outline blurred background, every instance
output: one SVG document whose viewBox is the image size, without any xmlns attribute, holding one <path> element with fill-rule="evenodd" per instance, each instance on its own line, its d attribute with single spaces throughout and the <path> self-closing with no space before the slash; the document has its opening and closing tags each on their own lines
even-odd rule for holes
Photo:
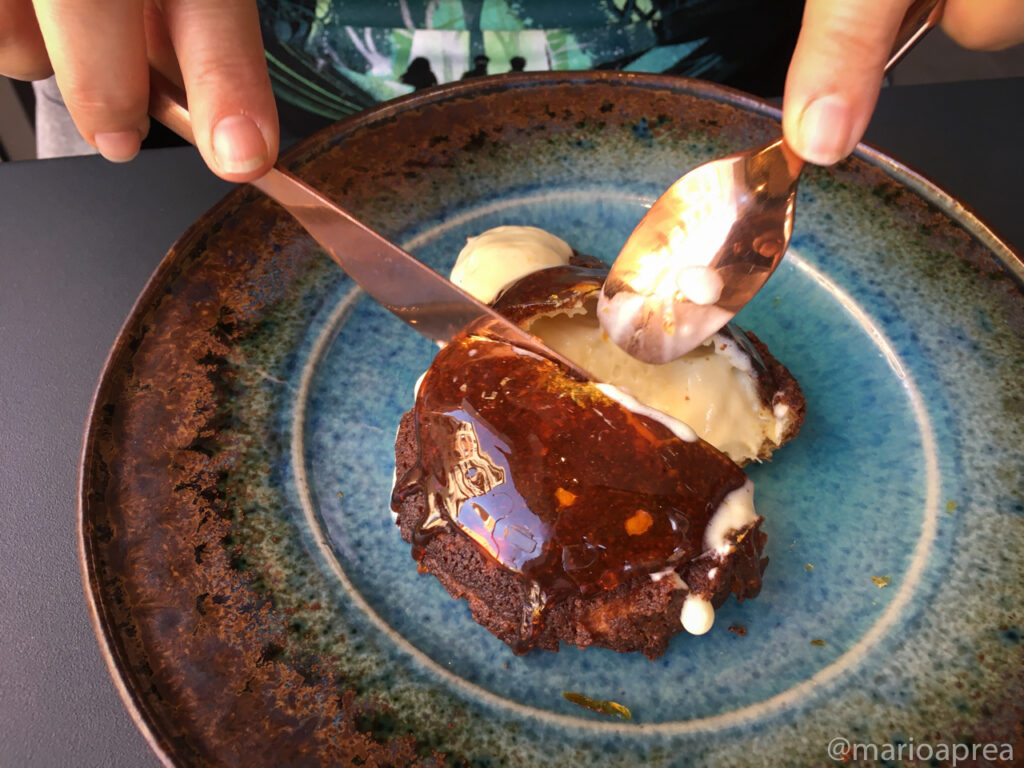
<svg viewBox="0 0 1024 768">
<path fill-rule="evenodd" d="M 934 30 L 891 73 L 886 81 L 886 87 L 923 84 L 1024 77 L 1024 45 L 998 52 L 966 51 L 955 44 L 940 30 Z M 35 121 L 36 97 L 31 84 L 0 78 L 0 162 L 33 159 L 37 158 Z M 179 143 L 176 138 L 160 126 L 156 126 L 143 148 L 150 148 Z M 92 149 L 82 143 L 70 146 L 64 154 L 80 154 Z M 294 126 L 291 139 L 305 132 L 302 126 Z M 775 94 L 766 93 L 762 95 L 781 97 L 781 93 Z M 284 125 L 286 138 L 289 126 Z M 310 132 L 317 126 L 309 127 Z"/>
</svg>

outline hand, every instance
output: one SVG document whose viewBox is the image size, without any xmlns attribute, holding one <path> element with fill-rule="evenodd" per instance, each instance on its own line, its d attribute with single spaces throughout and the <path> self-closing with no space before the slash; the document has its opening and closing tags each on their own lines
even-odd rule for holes
<svg viewBox="0 0 1024 768">
<path fill-rule="evenodd" d="M 73 120 L 82 136 L 110 161 L 128 161 L 136 155 L 150 125 L 147 113 L 149 64 L 186 89 L 197 146 L 213 172 L 230 181 L 248 181 L 261 175 L 275 162 L 278 150 L 277 115 L 265 62 L 255 0 L 0 0 L 0 73 L 18 79 L 39 79 L 53 72 Z"/>
<path fill-rule="evenodd" d="M 851 153 L 866 129 L 878 97 L 885 64 L 890 55 L 897 29 L 912 0 L 807 0 L 800 34 L 787 77 L 783 110 L 783 131 L 789 145 L 807 161 L 823 165 L 833 164 Z M 947 0 L 942 20 L 943 29 L 956 41 L 968 48 L 996 50 L 1024 41 L 1024 4 L 1019 0 Z"/>
</svg>

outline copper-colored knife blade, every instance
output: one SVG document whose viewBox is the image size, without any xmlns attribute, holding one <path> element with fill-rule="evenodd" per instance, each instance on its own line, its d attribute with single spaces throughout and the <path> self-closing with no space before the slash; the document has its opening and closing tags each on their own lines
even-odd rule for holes
<svg viewBox="0 0 1024 768">
<path fill-rule="evenodd" d="M 289 172 L 276 167 L 251 183 L 285 208 L 368 295 L 424 336 L 439 342 L 448 342 L 461 332 L 468 330 L 508 342 L 560 364 L 581 380 L 593 378 L 583 369 L 463 290 L 363 223 L 327 197 Z M 156 71 L 150 70 L 150 114 L 189 142 L 195 144 L 184 93 Z"/>
</svg>

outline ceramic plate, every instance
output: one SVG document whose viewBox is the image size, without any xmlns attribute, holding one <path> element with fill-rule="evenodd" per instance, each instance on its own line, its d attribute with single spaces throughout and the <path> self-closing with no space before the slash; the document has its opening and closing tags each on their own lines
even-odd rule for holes
<svg viewBox="0 0 1024 768">
<path fill-rule="evenodd" d="M 275 204 L 243 188 L 231 194 L 181 237 L 150 282 L 117 341 L 96 396 L 83 457 L 81 504 L 83 562 L 98 633 L 127 704 L 159 756 L 176 765 L 725 765 L 875 762 L 862 748 L 917 748 L 913 758 L 990 745 L 1021 750 L 1021 607 L 1024 548 L 1024 303 L 1021 261 L 968 212 L 925 180 L 870 149 L 832 169 L 808 169 L 801 183 L 793 245 L 781 269 L 739 317 L 799 379 L 808 400 L 805 428 L 768 464 L 751 467 L 770 560 L 758 599 L 723 606 L 709 635 L 677 637 L 658 661 L 596 649 L 516 655 L 471 620 L 467 606 L 417 570 L 389 515 L 395 429 L 435 348 L 363 295 Z M 447 271 L 468 234 L 508 223 L 544 226 L 581 250 L 611 261 L 650 201 L 682 173 L 704 160 L 767 140 L 778 132 L 775 111 L 731 91 L 662 76 L 580 73 L 516 77 L 451 86 L 384 105 L 316 136 L 286 158 L 291 168 L 432 266 Z M 623 704 L 633 719 L 611 718 L 570 703 L 564 691 Z"/>
</svg>

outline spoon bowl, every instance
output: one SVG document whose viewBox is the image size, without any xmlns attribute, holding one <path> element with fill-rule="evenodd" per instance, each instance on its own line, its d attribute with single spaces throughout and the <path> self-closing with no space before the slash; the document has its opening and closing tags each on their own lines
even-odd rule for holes
<svg viewBox="0 0 1024 768">
<path fill-rule="evenodd" d="M 788 246 L 793 226 L 796 189 L 803 162 L 780 138 L 771 144 L 700 165 L 679 179 L 653 205 L 630 236 L 613 265 L 601 291 L 598 315 L 602 327 L 612 340 L 631 355 L 647 363 L 666 363 L 692 350 L 727 323 L 757 293 L 778 266 Z M 944 0 L 913 0 L 894 36 L 892 52 L 884 68 L 887 72 L 941 18 Z"/>
<path fill-rule="evenodd" d="M 653 205 L 626 242 L 606 280 L 599 299 L 599 316 L 603 329 L 623 350 L 646 363 L 664 363 L 687 353 L 723 326 L 749 301 L 777 267 L 790 241 L 798 178 L 804 162 L 781 139 L 753 151 L 738 153 L 701 165 L 675 182 Z"/>
</svg>

